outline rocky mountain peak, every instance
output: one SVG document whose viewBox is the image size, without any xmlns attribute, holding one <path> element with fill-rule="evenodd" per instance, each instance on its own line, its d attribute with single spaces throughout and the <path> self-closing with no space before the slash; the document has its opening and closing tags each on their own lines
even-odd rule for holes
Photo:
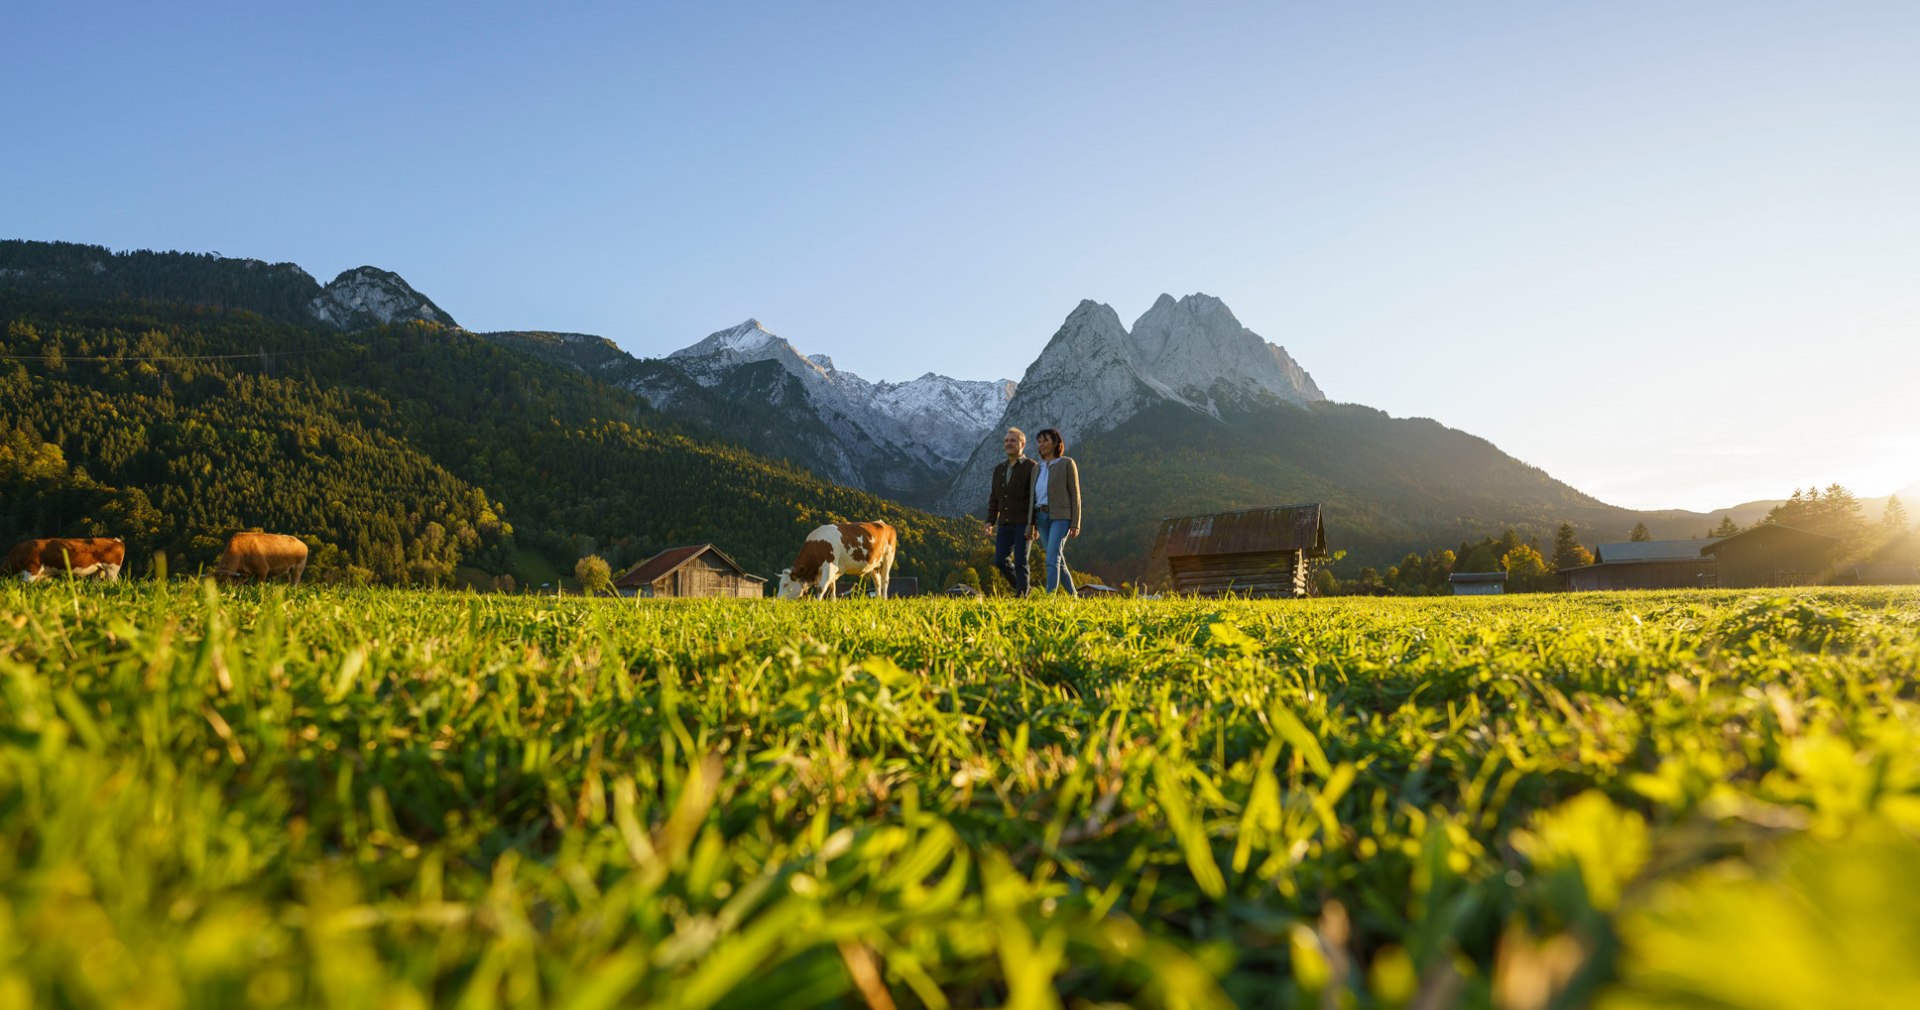
<svg viewBox="0 0 1920 1010">
<path fill-rule="evenodd" d="M 1269 394 L 1291 402 L 1304 403 L 1325 399 L 1308 374 L 1282 349 L 1245 327 L 1219 298 L 1198 292 L 1176 300 L 1164 293 L 1136 322 L 1130 334 L 1142 371 L 1176 391 L 1181 398 L 1217 414 L 1218 397 L 1238 393 Z"/>
<path fill-rule="evenodd" d="M 736 326 L 715 332 L 692 345 L 673 352 L 668 356 L 675 358 L 695 358 L 719 355 L 742 355 L 760 357 L 771 351 L 791 350 L 790 345 L 762 325 L 758 319 L 750 318 Z"/>
<path fill-rule="evenodd" d="M 363 266 L 341 273 L 309 303 L 308 310 L 318 322 L 343 330 L 352 331 L 396 322 L 419 321 L 457 326 L 451 317 L 397 274 L 371 266 Z"/>
<path fill-rule="evenodd" d="M 1020 382 L 1000 422 L 1029 430 L 1057 426 L 1072 440 L 1109 431 L 1149 408 L 1171 402 L 1219 419 L 1227 406 L 1278 400 L 1302 404 L 1325 399 L 1309 375 L 1282 350 L 1243 325 L 1220 298 L 1198 292 L 1178 299 L 1162 293 L 1129 332 L 1110 306 L 1084 299 L 1067 317 Z M 976 446 L 943 501 L 950 512 L 976 507 L 977 490 L 1001 453 L 996 424 Z"/>
</svg>

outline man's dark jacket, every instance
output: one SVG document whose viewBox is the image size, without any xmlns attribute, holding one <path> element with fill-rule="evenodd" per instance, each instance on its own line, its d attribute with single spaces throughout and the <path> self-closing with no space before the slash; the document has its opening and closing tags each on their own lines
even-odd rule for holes
<svg viewBox="0 0 1920 1010">
<path fill-rule="evenodd" d="M 1008 462 L 1003 461 L 994 468 L 992 480 L 992 488 L 985 518 L 988 523 L 1003 524 L 1030 525 L 1031 491 L 1035 461 L 1023 456 L 1013 463 L 1015 473 L 1008 475 Z"/>
</svg>

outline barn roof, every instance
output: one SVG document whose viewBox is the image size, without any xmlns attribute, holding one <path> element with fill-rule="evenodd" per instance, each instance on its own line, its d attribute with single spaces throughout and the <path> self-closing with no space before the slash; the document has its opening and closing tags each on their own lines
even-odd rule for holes
<svg viewBox="0 0 1920 1010">
<path fill-rule="evenodd" d="M 1684 539 L 1680 540 L 1657 540 L 1600 544 L 1594 548 L 1595 564 L 1611 564 L 1656 561 L 1691 561 L 1700 559 L 1703 548 L 1718 541 L 1714 539 Z"/>
<path fill-rule="evenodd" d="M 749 573 L 735 561 L 711 543 L 666 549 L 640 563 L 614 581 L 617 587 L 630 588 L 648 584 L 679 569 L 704 553 L 710 552 L 745 578 L 764 583 L 766 579 Z"/>
<path fill-rule="evenodd" d="M 1327 554 L 1320 504 L 1288 505 L 1163 519 L 1154 554 L 1164 557 L 1297 551 L 1308 557 L 1323 557 Z"/>
<path fill-rule="evenodd" d="M 1712 541 L 1701 549 L 1702 554 L 1713 554 L 1729 543 L 1757 543 L 1769 541 L 1783 541 L 1807 544 L 1838 544 L 1838 538 L 1824 534 L 1775 523 L 1761 523 L 1740 533 Z"/>
</svg>

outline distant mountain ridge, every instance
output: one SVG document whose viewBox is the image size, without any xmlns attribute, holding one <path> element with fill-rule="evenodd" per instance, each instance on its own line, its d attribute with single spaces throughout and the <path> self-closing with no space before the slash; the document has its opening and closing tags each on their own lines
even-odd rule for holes
<svg viewBox="0 0 1920 1010">
<path fill-rule="evenodd" d="M 930 500 L 946 485 L 955 466 L 1000 417 L 1015 388 L 1011 380 L 958 380 L 930 373 L 905 382 L 872 381 L 838 368 L 827 354 L 806 355 L 753 318 L 659 358 L 635 358 L 596 338 L 507 332 L 485 335 L 491 339 L 534 346 L 614 385 L 641 395 L 657 410 L 712 430 L 764 455 L 786 460 L 836 482 L 917 504 Z"/>
<path fill-rule="evenodd" d="M 324 287 L 298 265 L 193 253 L 140 251 L 115 252 L 99 245 L 0 239 L 0 285 L 64 295 L 206 305 L 250 311 L 279 322 L 322 326 L 344 332 L 407 321 L 422 321 L 457 327 L 452 317 L 394 273 L 368 265 L 345 271 Z"/>
</svg>

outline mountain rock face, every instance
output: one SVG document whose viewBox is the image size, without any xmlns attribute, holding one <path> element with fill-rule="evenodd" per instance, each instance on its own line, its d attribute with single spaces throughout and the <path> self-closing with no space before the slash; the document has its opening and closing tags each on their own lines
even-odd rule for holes
<svg viewBox="0 0 1920 1010">
<path fill-rule="evenodd" d="M 1269 343 L 1240 323 L 1220 299 L 1199 293 L 1177 300 L 1164 293 L 1133 326 L 1130 338 L 1140 370 L 1173 390 L 1177 397 L 1218 417 L 1222 402 L 1260 401 L 1264 394 L 1293 403 L 1309 403 L 1325 399 L 1306 371 L 1279 346 Z"/>
<path fill-rule="evenodd" d="M 752 318 L 653 362 L 636 362 L 623 384 L 646 397 L 655 408 L 718 428 L 756 451 L 777 455 L 839 483 L 915 500 L 934 494 L 1002 412 L 1015 387 L 1011 380 L 963 381 L 929 373 L 909 382 L 873 382 L 837 367 L 826 354 L 806 355 Z"/>
<path fill-rule="evenodd" d="M 451 317 L 397 274 L 368 265 L 341 273 L 309 303 L 308 310 L 316 321 L 339 330 L 353 331 L 396 322 L 421 321 L 457 326 Z"/>
<path fill-rule="evenodd" d="M 1223 410 L 1281 403 L 1301 405 L 1326 399 L 1308 374 L 1283 350 L 1242 325 L 1218 298 L 1198 293 L 1176 300 L 1164 293 L 1129 331 L 1110 306 L 1084 300 L 1067 318 L 1020 382 L 1001 419 L 977 443 L 939 503 L 944 511 L 959 513 L 980 508 L 993 466 L 1005 456 L 998 437 L 1005 426 L 1021 427 L 1031 437 L 1039 428 L 1056 427 L 1066 436 L 1071 454 L 1075 440 L 1110 430 L 1151 409 L 1173 404 L 1218 419 Z"/>
</svg>

